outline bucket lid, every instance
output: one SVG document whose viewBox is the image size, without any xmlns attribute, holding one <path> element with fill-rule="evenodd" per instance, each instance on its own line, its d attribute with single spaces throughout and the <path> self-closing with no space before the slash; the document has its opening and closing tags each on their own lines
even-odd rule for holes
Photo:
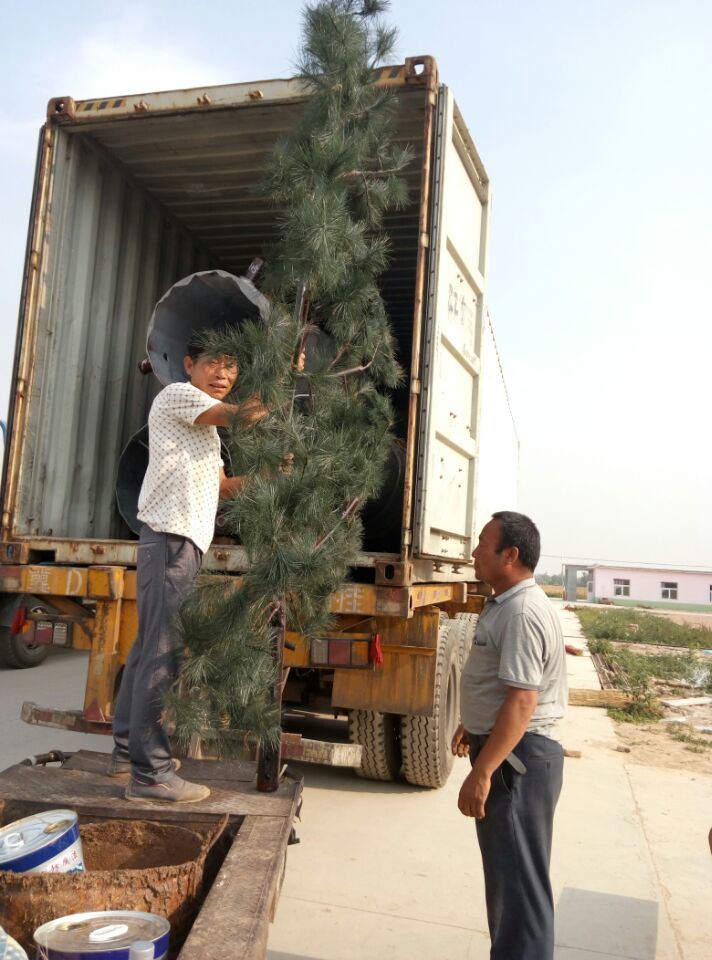
<svg viewBox="0 0 712 960">
<path fill-rule="evenodd" d="M 77 825 L 77 813 L 66 809 L 55 809 L 12 822 L 0 829 L 0 868 L 5 864 L 15 861 L 52 844 Z"/>
<path fill-rule="evenodd" d="M 131 945 L 137 941 L 150 941 L 156 944 L 155 956 L 159 957 L 167 951 L 170 923 L 163 916 L 135 911 L 102 911 L 70 915 L 48 922 L 35 931 L 34 938 L 37 945 L 45 951 L 49 960 L 66 956 L 79 957 L 124 957 L 128 958 Z"/>
</svg>

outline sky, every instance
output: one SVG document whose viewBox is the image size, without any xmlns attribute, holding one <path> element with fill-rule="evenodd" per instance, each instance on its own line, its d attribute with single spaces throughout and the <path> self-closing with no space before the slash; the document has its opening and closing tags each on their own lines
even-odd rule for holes
<svg viewBox="0 0 712 960">
<path fill-rule="evenodd" d="M 709 451 L 712 273 L 708 261 L 712 251 L 712 3 L 700 0 L 393 0 L 388 18 L 399 27 L 398 57 L 432 54 L 464 117 L 494 186 L 487 295 L 520 441 L 519 509 L 531 515 L 542 531 L 542 571 L 557 572 L 562 560 L 615 560 L 712 569 L 712 456 Z M 76 99 L 292 76 L 300 30 L 302 0 L 204 0 L 199 4 L 145 0 L 118 6 L 68 0 L 61 8 L 37 0 L 16 7 L 0 42 L 0 77 L 6 94 L 0 106 L 0 182 L 5 188 L 0 230 L 0 410 L 6 411 L 38 134 L 49 97 L 68 94 Z"/>
</svg>

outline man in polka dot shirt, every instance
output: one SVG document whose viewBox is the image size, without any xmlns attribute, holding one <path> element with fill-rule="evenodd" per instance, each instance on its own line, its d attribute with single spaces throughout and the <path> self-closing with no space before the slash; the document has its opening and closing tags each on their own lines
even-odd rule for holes
<svg viewBox="0 0 712 960">
<path fill-rule="evenodd" d="M 236 415 L 246 427 L 258 422 L 269 412 L 259 400 L 251 399 L 238 405 L 223 402 L 233 389 L 239 371 L 235 358 L 203 353 L 199 338 L 192 337 L 183 363 L 190 382 L 171 383 L 160 392 L 153 403 L 149 418 L 149 463 L 140 494 L 138 518 L 143 522 L 138 548 L 137 581 L 138 634 L 124 670 L 113 722 L 114 748 L 107 772 L 112 777 L 130 775 L 125 795 L 130 801 L 151 799 L 180 803 L 195 802 L 208 797 L 210 788 L 186 781 L 178 775 L 179 761 L 172 759 L 169 738 L 162 721 L 163 697 L 178 676 L 183 645 L 173 623 L 181 600 L 190 587 L 213 536 L 219 497 L 230 497 L 244 488 L 245 477 L 226 477 L 220 455 L 220 440 L 216 427 L 228 425 Z"/>
</svg>

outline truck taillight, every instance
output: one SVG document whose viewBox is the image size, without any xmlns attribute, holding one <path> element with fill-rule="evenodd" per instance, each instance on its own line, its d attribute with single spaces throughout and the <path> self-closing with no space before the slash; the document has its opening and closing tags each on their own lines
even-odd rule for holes
<svg viewBox="0 0 712 960">
<path fill-rule="evenodd" d="M 369 639 L 354 639 L 340 638 L 320 638 L 312 640 L 310 648 L 310 663 L 315 666 L 348 667 L 364 668 L 369 666 L 370 661 L 369 652 Z"/>
<path fill-rule="evenodd" d="M 19 634 L 27 624 L 27 608 L 24 606 L 19 606 L 16 611 L 10 627 L 10 632 L 13 636 Z"/>
</svg>

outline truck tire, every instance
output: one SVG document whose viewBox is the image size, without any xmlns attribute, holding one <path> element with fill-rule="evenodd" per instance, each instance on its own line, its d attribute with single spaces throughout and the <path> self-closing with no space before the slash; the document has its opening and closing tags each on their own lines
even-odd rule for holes
<svg viewBox="0 0 712 960">
<path fill-rule="evenodd" d="M 459 639 L 456 631 L 452 631 L 452 621 L 445 621 L 440 627 L 437 652 L 433 716 L 404 716 L 401 720 L 401 741 L 404 775 L 410 784 L 439 789 L 446 783 L 454 761 L 450 746 L 452 738 L 459 723 L 459 694 L 460 662 Z"/>
<path fill-rule="evenodd" d="M 363 748 L 361 766 L 355 770 L 357 775 L 366 779 L 384 781 L 394 780 L 400 771 L 401 761 L 399 738 L 399 717 L 381 712 L 353 709 L 349 715 L 349 738 L 352 743 L 360 744 Z"/>
<path fill-rule="evenodd" d="M 12 635 L 8 627 L 0 627 L 0 665 L 17 669 L 23 669 L 36 666 L 44 661 L 49 649 L 48 645 L 40 644 L 31 644 L 26 641 L 21 634 Z"/>
<path fill-rule="evenodd" d="M 452 627 L 457 633 L 459 645 L 460 668 L 462 669 L 468 658 L 475 632 L 478 619 L 478 613 L 455 613 L 455 617 L 452 622 Z"/>
</svg>

